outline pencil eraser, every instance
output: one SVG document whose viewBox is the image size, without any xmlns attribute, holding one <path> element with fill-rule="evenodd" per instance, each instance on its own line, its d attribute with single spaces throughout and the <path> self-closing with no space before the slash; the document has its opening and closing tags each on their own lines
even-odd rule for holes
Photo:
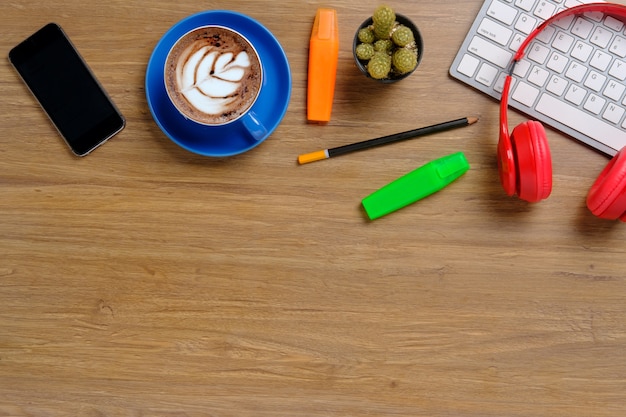
<svg viewBox="0 0 626 417">
<path fill-rule="evenodd" d="M 334 96 L 339 48 L 337 12 L 333 9 L 319 8 L 316 14 L 310 39 L 309 52 L 307 98 L 307 120 L 315 122 L 326 122 L 330 121 Z"/>
</svg>

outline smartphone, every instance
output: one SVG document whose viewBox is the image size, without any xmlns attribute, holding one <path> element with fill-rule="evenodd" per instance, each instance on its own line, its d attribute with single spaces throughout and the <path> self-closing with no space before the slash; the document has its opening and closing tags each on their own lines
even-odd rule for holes
<svg viewBox="0 0 626 417">
<path fill-rule="evenodd" d="M 66 34 L 58 24 L 49 23 L 9 51 L 9 60 L 41 106 L 74 154 L 80 156 L 86 155 L 123 129 L 125 125 L 125 119 L 95 77 Z"/>
</svg>

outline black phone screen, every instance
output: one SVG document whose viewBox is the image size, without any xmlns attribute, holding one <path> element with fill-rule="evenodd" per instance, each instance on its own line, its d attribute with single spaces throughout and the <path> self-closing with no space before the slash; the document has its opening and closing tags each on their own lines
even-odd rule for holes
<svg viewBox="0 0 626 417">
<path fill-rule="evenodd" d="M 11 50 L 8 56 L 11 62 L 74 153 L 81 156 L 85 155 L 124 128 L 124 119 L 58 24 L 50 23 Z"/>
</svg>

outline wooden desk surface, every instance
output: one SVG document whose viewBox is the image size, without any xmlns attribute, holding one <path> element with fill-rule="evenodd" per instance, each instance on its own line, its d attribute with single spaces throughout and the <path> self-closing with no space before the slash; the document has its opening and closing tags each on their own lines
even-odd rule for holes
<svg viewBox="0 0 626 417">
<path fill-rule="evenodd" d="M 109 0 L 105 2 L 21 0 L 0 3 L 0 49 L 4 52 L 50 20 L 62 25 L 127 118 L 126 130 L 84 159 L 72 156 L 5 58 L 0 63 L 0 413 L 4 416 L 395 416 L 623 416 L 626 412 L 626 225 L 596 219 L 585 210 L 585 194 L 608 159 L 553 131 L 549 131 L 555 171 L 553 196 L 532 206 L 502 194 L 496 171 L 498 104 L 447 76 L 449 65 L 482 1 L 432 0 L 391 2 L 398 12 L 413 17 L 425 37 L 425 58 L 415 75 L 397 85 L 381 87 L 362 78 L 353 63 L 350 48 L 354 28 L 378 5 L 379 1 L 221 1 Z M 162 34 L 180 19 L 202 10 L 225 8 L 243 12 L 263 23 L 281 42 L 292 66 L 293 88 L 287 115 L 270 139 L 254 150 L 239 157 L 217 160 L 194 155 L 171 143 L 153 122 L 145 100 L 144 74 L 151 51 Z M 472 170 L 445 191 L 378 221 L 367 221 L 359 203 L 367 194 L 430 160 L 459 150 L 466 154 Z M 341 43 L 337 86 L 332 121 L 326 126 L 306 124 L 305 110 L 308 40 L 316 8 L 330 5 L 338 9 Z M 300 167 L 296 155 L 468 115 L 481 116 L 476 126 Z M 512 126 L 524 117 L 511 111 Z M 391 107 L 395 96 L 409 104 Z"/>
</svg>

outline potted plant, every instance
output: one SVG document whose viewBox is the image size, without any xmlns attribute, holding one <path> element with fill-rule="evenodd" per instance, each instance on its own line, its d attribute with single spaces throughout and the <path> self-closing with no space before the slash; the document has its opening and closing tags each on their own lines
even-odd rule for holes
<svg viewBox="0 0 626 417">
<path fill-rule="evenodd" d="M 413 72 L 420 63 L 423 53 L 423 41 L 417 26 L 408 18 L 395 12 L 390 6 L 382 5 L 376 9 L 371 17 L 363 22 L 356 32 L 353 43 L 353 53 L 357 66 L 366 76 L 384 83 L 392 83 L 405 78 Z"/>
</svg>

